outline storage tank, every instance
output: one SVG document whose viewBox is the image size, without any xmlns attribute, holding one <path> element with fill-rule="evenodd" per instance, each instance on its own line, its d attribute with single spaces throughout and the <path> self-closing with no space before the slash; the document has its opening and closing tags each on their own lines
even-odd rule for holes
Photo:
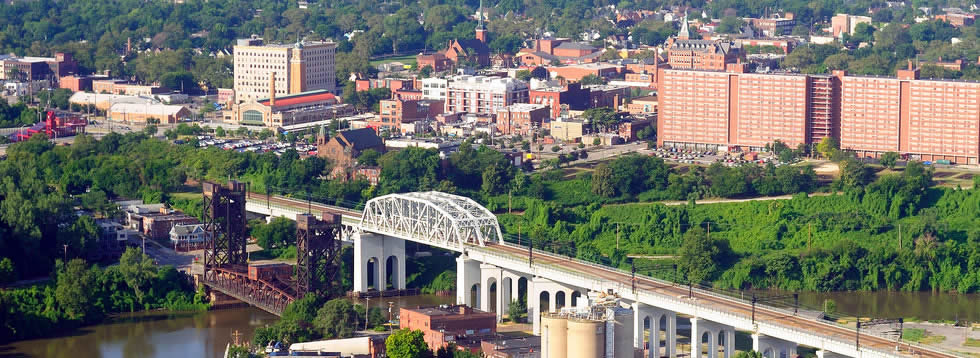
<svg viewBox="0 0 980 358">
<path fill-rule="evenodd" d="M 563 358 L 567 357 L 567 325 L 568 319 L 555 315 L 546 314 L 541 316 L 542 338 L 542 358 Z"/>
<path fill-rule="evenodd" d="M 605 322 L 578 318 L 572 318 L 567 321 L 567 358 L 592 358 L 605 356 L 604 348 L 605 344 L 604 323 Z"/>
<path fill-rule="evenodd" d="M 634 354 L 633 339 L 634 339 L 633 314 L 633 310 L 620 307 L 607 308 L 606 335 L 606 358 L 633 358 Z"/>
</svg>

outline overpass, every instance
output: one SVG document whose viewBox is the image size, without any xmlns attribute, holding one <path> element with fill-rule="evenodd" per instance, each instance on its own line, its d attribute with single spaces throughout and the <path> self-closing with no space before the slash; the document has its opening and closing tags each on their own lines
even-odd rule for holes
<svg viewBox="0 0 980 358">
<path fill-rule="evenodd" d="M 797 345 L 816 347 L 819 358 L 843 356 L 859 358 L 894 357 L 955 357 L 955 354 L 901 342 L 895 339 L 861 332 L 860 339 L 854 329 L 821 319 L 803 317 L 791 311 L 758 304 L 753 307 L 751 302 L 708 290 L 687 287 L 650 277 L 635 276 L 635 291 L 633 273 L 564 256 L 531 250 L 527 247 L 505 242 L 495 216 L 472 199 L 436 192 L 387 195 L 371 199 L 360 212 L 349 209 L 277 196 L 250 195 L 246 210 L 267 215 L 292 217 L 304 213 L 341 215 L 345 241 L 353 242 L 355 251 L 354 291 L 405 289 L 405 241 L 411 241 L 457 252 L 457 303 L 475 306 L 496 313 L 499 320 L 523 288 L 527 298 L 528 317 L 532 319 L 535 334 L 540 334 L 540 313 L 554 312 L 564 306 L 586 306 L 589 291 L 613 292 L 632 305 L 634 313 L 634 347 L 649 347 L 648 357 L 677 357 L 677 314 L 691 317 L 691 347 L 708 346 L 707 351 L 696 349 L 690 356 L 714 358 L 720 350 L 724 358 L 732 358 L 734 351 L 734 331 L 751 332 L 754 349 L 768 358 L 789 358 L 796 354 Z M 646 328 L 651 332 L 649 336 L 643 333 Z"/>
</svg>

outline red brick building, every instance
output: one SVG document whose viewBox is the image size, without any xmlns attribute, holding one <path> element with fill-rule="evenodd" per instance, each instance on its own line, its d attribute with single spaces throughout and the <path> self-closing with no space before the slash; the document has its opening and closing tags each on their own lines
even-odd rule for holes
<svg viewBox="0 0 980 358">
<path fill-rule="evenodd" d="M 453 66 L 453 62 L 448 59 L 442 52 L 438 52 L 432 54 L 424 55 L 420 55 L 416 56 L 417 66 L 420 69 L 426 67 L 431 67 L 435 72 L 439 72 L 444 71 Z"/>
<path fill-rule="evenodd" d="M 525 66 L 539 66 L 552 64 L 554 62 L 565 64 L 588 63 L 593 63 L 598 61 L 602 51 L 586 43 L 575 42 L 565 38 L 554 39 L 554 38 L 535 39 L 530 48 L 521 49 L 515 56 L 516 62 Z"/>
<path fill-rule="evenodd" d="M 383 141 L 376 133 L 373 129 L 367 128 L 339 131 L 336 136 L 327 140 L 322 131 L 317 140 L 318 156 L 329 159 L 335 167 L 353 167 L 356 163 L 356 159 L 364 150 L 371 149 L 383 153 L 385 149 Z"/>
<path fill-rule="evenodd" d="M 861 156 L 873 157 L 888 151 L 904 153 L 914 160 L 943 160 L 964 164 L 977 164 L 980 148 L 980 83 L 967 81 L 927 80 L 918 79 L 918 69 L 899 70 L 897 77 L 877 77 L 849 76 L 840 70 L 831 75 L 752 74 L 740 72 L 740 65 L 730 65 L 728 72 L 677 70 L 662 70 L 665 81 L 659 94 L 661 99 L 658 120 L 658 144 L 691 146 L 709 148 L 720 145 L 756 150 L 777 139 L 792 147 L 801 144 L 815 144 L 827 136 L 839 137 L 842 149 L 852 150 Z"/>
<path fill-rule="evenodd" d="M 412 100 L 396 99 L 380 101 L 380 112 L 375 121 L 369 121 L 368 125 L 374 128 L 379 133 L 386 132 L 397 134 L 402 134 L 402 123 L 413 122 L 420 119 L 434 118 L 443 112 L 444 106 L 444 101 L 438 100 L 426 100 L 416 99 Z"/>
<path fill-rule="evenodd" d="M 550 110 L 548 106 L 543 104 L 535 104 L 519 103 L 505 107 L 497 111 L 496 120 L 497 130 L 504 135 L 512 135 L 517 134 L 523 136 L 529 136 L 534 129 L 542 128 L 543 124 L 548 121 L 550 114 Z"/>
<path fill-rule="evenodd" d="M 60 78 L 59 83 L 59 87 L 64 89 L 68 89 L 74 92 L 85 91 L 92 91 L 92 78 L 87 76 L 79 76 L 71 75 L 69 76 L 65 76 Z"/>
<path fill-rule="evenodd" d="M 564 105 L 568 110 L 573 110 L 577 111 L 589 108 L 590 98 L 590 90 L 582 88 L 581 84 L 577 83 L 570 83 L 563 87 L 555 87 L 534 89 L 529 91 L 529 103 L 536 104 L 543 104 L 549 106 L 551 111 L 550 118 L 554 119 L 559 117 Z"/>
<path fill-rule="evenodd" d="M 670 68 L 677 69 L 715 70 L 724 71 L 727 64 L 735 63 L 740 56 L 739 49 L 735 43 L 725 41 L 703 40 L 690 40 L 689 31 L 685 15 L 682 26 L 677 36 L 668 40 L 667 49 L 667 55 Z"/>
<path fill-rule="evenodd" d="M 355 80 L 355 87 L 356 91 L 365 91 L 376 88 L 387 88 L 393 92 L 402 89 L 414 89 L 414 79 L 383 78 L 385 79 L 359 79 Z"/>
<path fill-rule="evenodd" d="M 607 78 L 616 77 L 624 68 L 617 65 L 606 63 L 588 63 L 586 64 L 580 64 L 564 66 L 553 66 L 547 67 L 551 77 L 561 77 L 569 81 L 579 81 L 584 77 L 591 75 Z"/>
<path fill-rule="evenodd" d="M 463 341 L 472 341 L 484 337 L 493 337 L 496 333 L 496 314 L 491 312 L 485 312 L 462 305 L 409 308 L 400 308 L 400 328 L 405 329 L 422 331 L 426 342 L 433 351 L 454 342 L 461 346 Z M 475 348 L 479 349 L 479 341 Z"/>
</svg>

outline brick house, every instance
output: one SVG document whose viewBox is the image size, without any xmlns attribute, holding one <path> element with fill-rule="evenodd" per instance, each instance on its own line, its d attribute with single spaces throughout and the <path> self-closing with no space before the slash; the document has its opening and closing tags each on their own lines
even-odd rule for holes
<svg viewBox="0 0 980 358">
<path fill-rule="evenodd" d="M 338 132 L 336 136 L 328 140 L 324 136 L 322 131 L 317 140 L 318 156 L 328 159 L 337 167 L 353 167 L 356 163 L 356 158 L 364 151 L 368 149 L 372 149 L 383 153 L 385 149 L 383 141 L 376 133 L 374 129 L 368 128 L 362 128 Z"/>
</svg>

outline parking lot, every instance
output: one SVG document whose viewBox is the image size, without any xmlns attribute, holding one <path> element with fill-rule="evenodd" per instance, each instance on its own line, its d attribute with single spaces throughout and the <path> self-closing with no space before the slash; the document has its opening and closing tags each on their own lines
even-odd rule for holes
<svg viewBox="0 0 980 358">
<path fill-rule="evenodd" d="M 272 152 L 277 155 L 281 155 L 291 148 L 302 154 L 309 155 L 315 155 L 317 150 L 316 146 L 303 143 L 291 143 L 241 139 L 239 140 L 217 139 L 210 136 L 198 136 L 198 146 L 202 148 L 211 147 L 218 147 L 225 150 L 234 150 L 240 152 L 254 152 L 259 153 Z"/>
</svg>

